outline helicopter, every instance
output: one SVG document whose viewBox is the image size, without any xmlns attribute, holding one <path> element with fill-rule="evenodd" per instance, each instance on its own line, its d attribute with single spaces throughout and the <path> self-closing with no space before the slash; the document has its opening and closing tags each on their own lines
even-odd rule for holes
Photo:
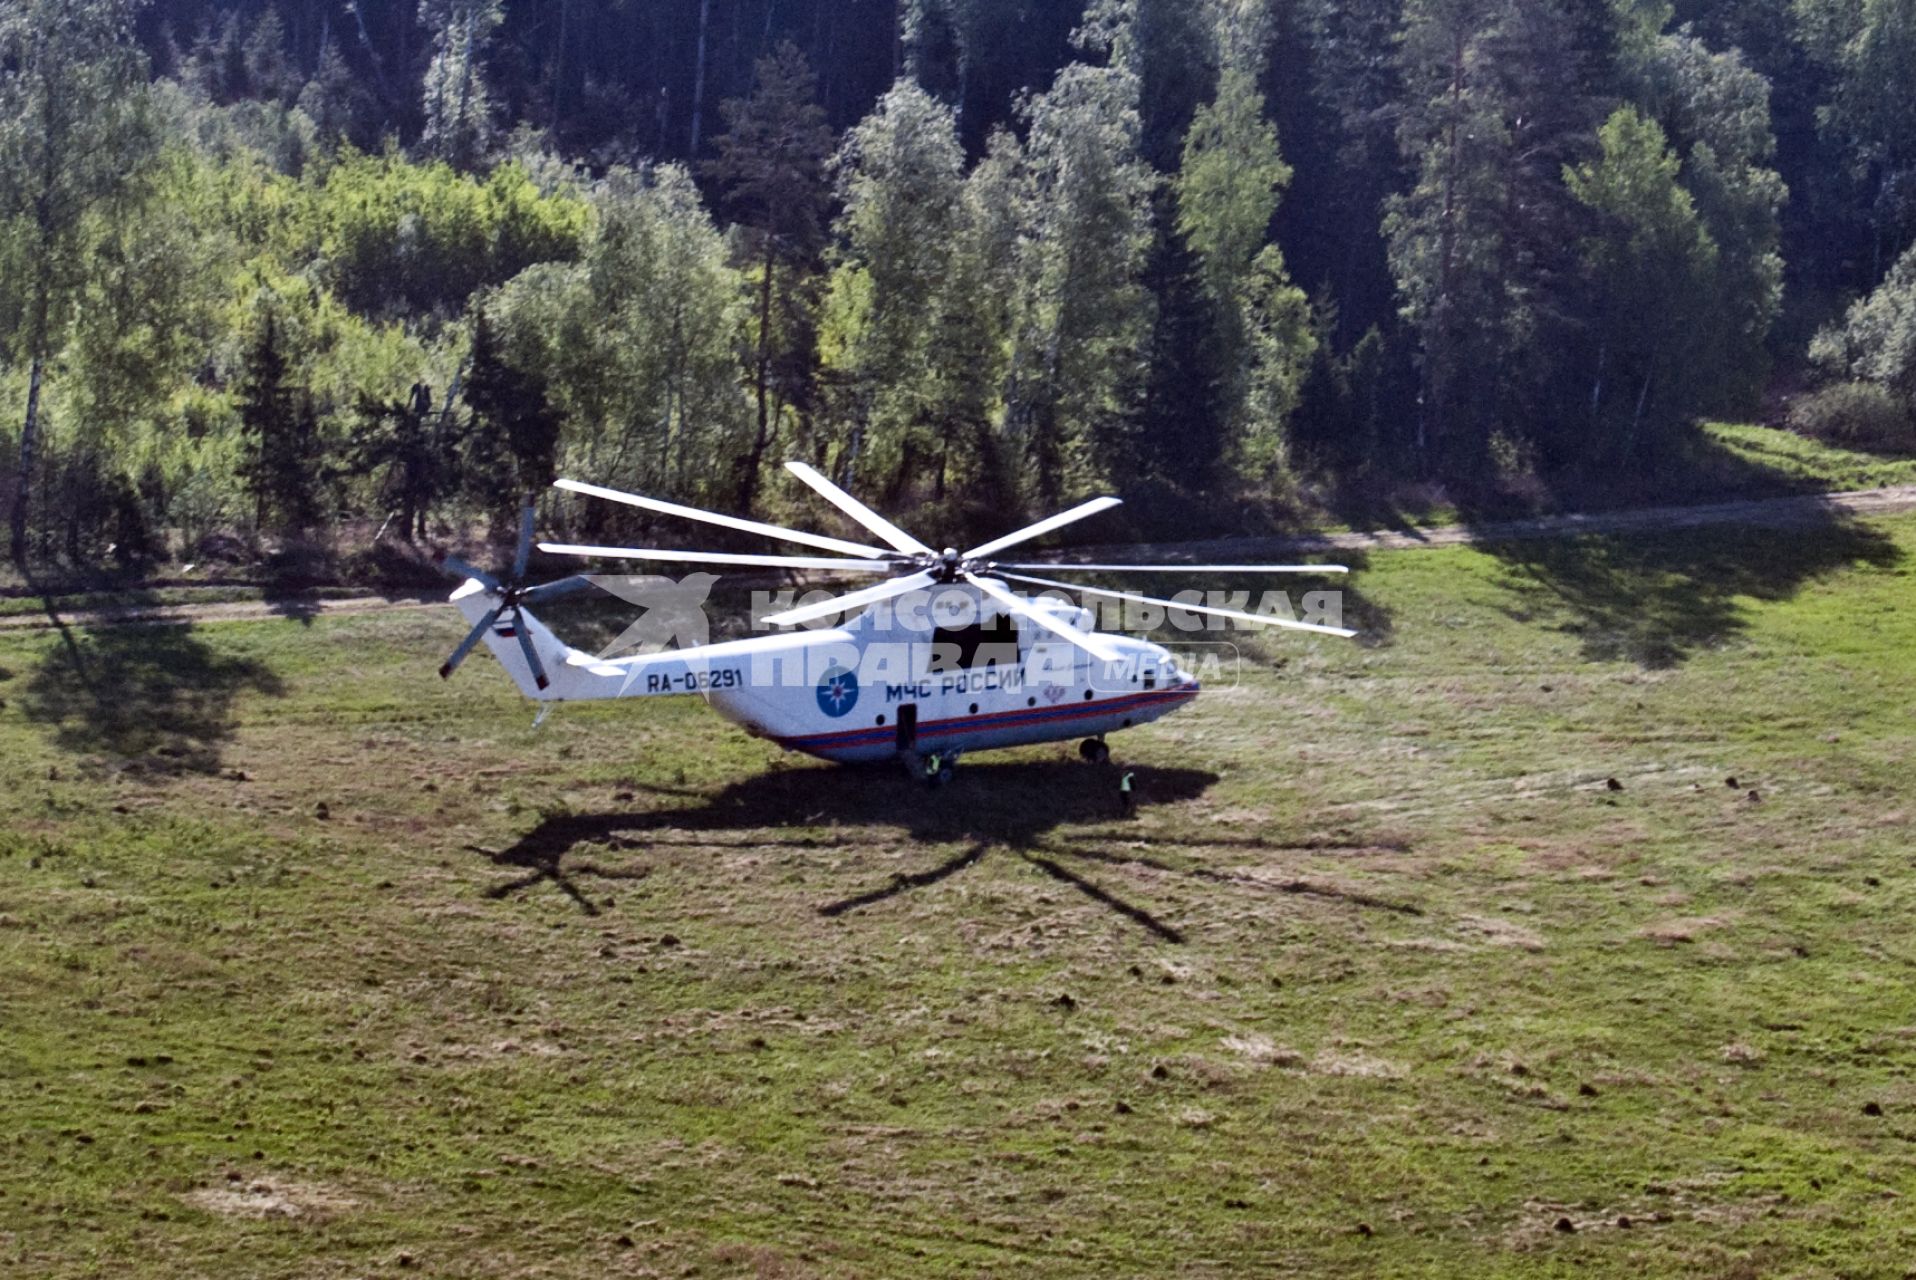
<svg viewBox="0 0 1916 1280">
<path fill-rule="evenodd" d="M 544 553 L 594 560 L 820 572 L 881 578 L 877 584 L 773 613 L 759 620 L 776 633 L 616 659 L 594 656 L 564 643 L 530 608 L 588 588 L 593 579 L 577 577 L 541 585 L 524 585 L 533 537 L 533 508 L 526 507 L 512 569 L 503 580 L 448 555 L 440 564 L 462 583 L 450 598 L 472 628 L 440 670 L 448 679 L 482 641 L 525 696 L 542 704 L 680 696 L 702 697 L 725 720 L 780 747 L 842 764 L 896 761 L 937 786 L 965 753 L 1080 739 L 1080 754 L 1092 763 L 1108 760 L 1107 735 L 1156 721 L 1195 702 L 1202 681 L 1163 645 L 1097 630 L 1093 611 L 1056 594 L 1022 595 L 1011 584 L 1169 608 L 1240 623 L 1347 638 L 1358 633 L 1339 627 L 1073 584 L 1049 574 L 1347 574 L 1342 565 L 1122 565 L 1000 560 L 1009 550 L 1122 505 L 1104 496 L 964 551 L 932 548 L 886 519 L 805 462 L 790 461 L 789 471 L 884 545 L 873 545 L 726 515 L 573 480 L 558 480 L 560 490 L 806 547 L 815 555 L 774 555 L 541 543 Z"/>
</svg>

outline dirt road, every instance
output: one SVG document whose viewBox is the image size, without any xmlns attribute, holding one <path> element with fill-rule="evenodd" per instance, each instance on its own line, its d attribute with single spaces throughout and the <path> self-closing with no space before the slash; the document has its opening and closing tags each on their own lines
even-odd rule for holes
<svg viewBox="0 0 1916 1280">
<path fill-rule="evenodd" d="M 1916 510 L 1916 484 L 1867 491 L 1652 508 L 1411 530 L 1079 548 L 1073 555 L 1088 561 L 1126 560 L 1153 563 L 1254 562 L 1261 558 L 1381 550 L 1406 550 L 1587 535 L 1610 534 L 1745 524 L 1774 528 L 1817 523 L 1836 517 L 1866 518 Z M 436 607 L 445 603 L 444 591 L 323 599 L 301 597 L 288 600 L 169 604 L 59 612 L 58 621 L 68 626 L 177 625 L 284 618 L 296 620 Z M 0 617 L 0 631 L 52 627 L 54 617 L 45 611 Z"/>
</svg>

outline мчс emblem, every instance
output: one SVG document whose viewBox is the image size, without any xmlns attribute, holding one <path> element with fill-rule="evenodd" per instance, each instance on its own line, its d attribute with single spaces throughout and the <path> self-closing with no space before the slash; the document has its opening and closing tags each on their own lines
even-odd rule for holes
<svg viewBox="0 0 1916 1280">
<path fill-rule="evenodd" d="M 816 690 L 818 706 L 828 717 L 839 718 L 851 713 L 859 698 L 859 688 L 855 673 L 835 665 L 823 677 Z"/>
</svg>

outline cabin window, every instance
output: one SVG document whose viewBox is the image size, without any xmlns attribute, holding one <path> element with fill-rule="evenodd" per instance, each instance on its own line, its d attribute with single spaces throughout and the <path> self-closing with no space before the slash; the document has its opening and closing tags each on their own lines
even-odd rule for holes
<svg viewBox="0 0 1916 1280">
<path fill-rule="evenodd" d="M 937 674 L 1013 665 L 1019 661 L 1018 632 L 1015 618 L 1001 613 L 976 625 L 960 628 L 937 628 L 934 632 L 930 674 Z"/>
</svg>

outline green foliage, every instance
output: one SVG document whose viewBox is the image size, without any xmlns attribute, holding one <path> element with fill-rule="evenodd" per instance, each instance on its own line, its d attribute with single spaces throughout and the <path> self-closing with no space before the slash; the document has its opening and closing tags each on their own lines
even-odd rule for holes
<svg viewBox="0 0 1916 1280">
<path fill-rule="evenodd" d="M 485 308 L 511 360 L 521 369 L 541 372 L 566 426 L 561 450 L 567 470 L 636 489 L 718 500 L 722 486 L 737 481 L 731 463 L 742 443 L 744 403 L 737 348 L 743 305 L 742 282 L 727 260 L 726 244 L 702 206 L 688 173 L 675 165 L 644 173 L 615 170 L 589 196 L 594 218 L 578 264 L 540 264 L 514 278 Z"/>
<path fill-rule="evenodd" d="M 1148 162 L 1163 171 L 1173 167 L 1197 109 L 1213 92 L 1218 63 L 1217 23 L 1244 19 L 1261 28 L 1260 0 L 1089 0 L 1075 41 L 1084 52 L 1106 58 L 1136 79 L 1139 117 L 1138 146 Z"/>
<path fill-rule="evenodd" d="M 325 144 L 364 143 L 367 139 L 366 122 L 372 111 L 371 95 L 355 77 L 340 52 L 337 42 L 330 37 L 322 44 L 315 73 L 299 93 L 297 106 L 313 123 L 319 139 Z"/>
<path fill-rule="evenodd" d="M 944 101 L 950 102 L 962 98 L 964 76 L 961 64 L 965 54 L 958 12 L 958 0 L 905 0 L 902 10 L 900 41 L 904 51 L 906 75 L 928 93 Z"/>
<path fill-rule="evenodd" d="M 1624 106 L 1599 130 L 1600 158 L 1565 173 L 1569 193 L 1597 216 L 1599 232 L 1586 243 L 1585 256 L 1601 285 L 1602 310 L 1596 327 L 1602 353 L 1591 409 L 1622 424 L 1603 442 L 1627 456 L 1637 447 L 1645 424 L 1663 424 L 1694 399 L 1684 381 L 1699 365 L 1716 300 L 1712 295 L 1718 269 L 1718 248 L 1698 214 L 1694 200 L 1678 181 L 1680 164 L 1659 124 Z"/>
<path fill-rule="evenodd" d="M 1252 262 L 1244 295 L 1248 357 L 1248 375 L 1241 428 L 1236 441 L 1237 463 L 1251 478 L 1275 482 L 1287 459 L 1287 429 L 1301 401 L 1303 387 L 1315 353 L 1317 339 L 1306 294 L 1291 281 L 1278 246 L 1267 245 Z"/>
<path fill-rule="evenodd" d="M 1853 447 L 1906 451 L 1916 448 L 1916 416 L 1908 403 L 1882 384 L 1862 381 L 1843 381 L 1819 389 L 1791 404 L 1788 425 L 1805 435 Z"/>
<path fill-rule="evenodd" d="M 953 112 L 914 84 L 902 80 L 846 139 L 837 160 L 843 209 L 837 228 L 845 246 L 844 263 L 833 275 L 821 348 L 829 341 L 835 354 L 821 365 L 839 387 L 849 423 L 849 459 L 858 472 L 874 478 L 881 492 L 898 495 L 935 451 L 949 453 L 952 418 L 945 409 L 946 390 L 935 376 L 936 343 L 963 339 L 946 324 L 961 222 L 967 212 L 962 199 L 964 161 Z"/>
<path fill-rule="evenodd" d="M 457 313 L 476 290 L 505 282 L 534 263 L 575 258 L 588 221 L 586 204 L 573 193 L 544 194 L 517 163 L 503 164 L 483 180 L 460 174 L 446 164 L 414 165 L 395 152 L 377 156 L 348 155 L 329 168 L 314 195 L 319 250 L 332 283 L 344 302 L 360 312 Z"/>
<path fill-rule="evenodd" d="M 367 394 L 361 398 L 356 426 L 348 446 L 347 462 L 353 473 L 378 476 L 377 499 L 398 517 L 400 535 L 409 539 L 425 537 L 431 508 L 452 493 L 457 481 L 456 455 L 447 410 L 435 408 L 430 387 L 419 382 L 401 399 L 379 400 Z"/>
<path fill-rule="evenodd" d="M 0 348 L 30 364 L 29 386 L 20 435 L 11 532 L 12 558 L 25 563 L 27 516 L 35 473 L 39 399 L 45 367 L 87 279 L 87 237 L 96 217 L 125 216 L 138 197 L 155 145 L 143 79 L 143 61 L 132 41 L 133 4 L 128 0 L 19 0 L 0 11 L 0 246 L 0 264 L 9 270 L 0 280 Z"/>
<path fill-rule="evenodd" d="M 1687 406 L 1709 412 L 1749 411 L 1756 406 L 1769 371 L 1767 343 L 1783 299 L 1780 212 L 1789 194 L 1771 165 L 1777 148 L 1771 129 L 1770 85 L 1735 52 L 1714 53 L 1692 36 L 1680 33 L 1657 36 L 1631 67 L 1639 98 L 1664 126 L 1673 148 L 1684 159 L 1679 179 L 1694 198 L 1698 215 L 1720 253 L 1711 292 L 1715 305 L 1698 316 L 1703 345 L 1685 378 L 1690 388 Z"/>
<path fill-rule="evenodd" d="M 1402 319 L 1418 333 L 1423 386 L 1418 435 L 1419 449 L 1468 456 L 1499 415 L 1500 385 L 1488 372 L 1511 367 L 1511 352 L 1527 342 L 1528 297 L 1535 283 L 1512 250 L 1502 214 L 1512 200 L 1513 119 L 1521 111 L 1496 73 L 1499 23 L 1506 16 L 1497 0 L 1427 0 L 1407 6 L 1403 50 L 1408 101 L 1398 133 L 1404 157 L 1418 168 L 1414 187 L 1388 201 L 1384 229 L 1402 302 Z"/>
<path fill-rule="evenodd" d="M 1747 411 L 1800 351 L 1776 336 L 1790 251 L 1794 343 L 1882 278 L 1916 232 L 1916 0 L 1297 0 L 900 0 L 896 24 L 851 22 L 842 4 L 771 5 L 747 21 L 725 5 L 506 6 L 505 0 L 416 0 L 322 12 L 277 0 L 162 0 L 136 29 L 133 0 L 19 0 L 0 8 L 0 404 L 22 430 L 0 438 L 24 485 L 63 485 L 33 532 L 48 550 L 195 538 L 245 516 L 241 398 L 263 304 L 272 307 L 286 382 L 306 396 L 328 483 L 313 516 L 403 509 L 416 537 L 429 510 L 462 519 L 551 464 L 723 506 L 752 507 L 778 456 L 801 452 L 884 500 L 953 523 L 1115 482 L 1273 490 L 1293 468 L 1477 483 L 1490 443 L 1552 466 L 1638 455 L 1690 415 Z M 1833 376 L 1903 396 L 1896 278 L 1816 343 Z M 469 444 L 469 474 L 426 477 L 414 386 L 432 393 L 434 428 Z M 481 307 L 490 326 L 491 417 L 455 393 Z M 723 135 L 679 168 L 695 80 L 722 103 Z M 1852 386 L 1805 409 L 1816 420 L 1871 417 L 1878 393 Z M 549 417 L 556 435 L 521 465 L 504 423 Z M 149 43 L 162 78 L 149 85 L 137 35 L 165 30 Z"/>
<path fill-rule="evenodd" d="M 1185 140 L 1183 162 L 1175 183 L 1178 200 L 1177 230 L 1201 257 L 1212 292 L 1223 298 L 1234 293 L 1265 241 L 1283 189 L 1293 174 L 1280 157 L 1276 129 L 1265 117 L 1263 96 L 1258 90 L 1255 66 L 1233 66 L 1224 71 L 1216 100 L 1200 108 Z"/>
<path fill-rule="evenodd" d="M 759 62 L 753 95 L 723 103 L 720 109 L 728 131 L 716 140 L 719 155 L 710 167 L 711 175 L 720 183 L 739 218 L 759 238 L 776 246 L 776 253 L 786 260 L 801 259 L 817 252 L 823 241 L 823 220 L 829 194 L 824 172 L 835 142 L 823 110 L 816 104 L 816 77 L 798 47 L 788 42 Z"/>
<path fill-rule="evenodd" d="M 1827 142 L 1845 157 L 1863 209 L 1877 232 L 1879 257 L 1885 245 L 1892 255 L 1916 239 L 1916 99 L 1908 90 L 1916 80 L 1916 0 L 1798 0 L 1798 8 L 1815 50 L 1831 65 L 1836 79 L 1829 100 L 1820 108 L 1820 121 Z"/>
<path fill-rule="evenodd" d="M 1420 371 L 1416 442 L 1424 465 L 1461 475 L 1474 472 L 1492 433 L 1521 437 L 1552 416 L 1573 304 L 1574 250 L 1584 229 L 1581 211 L 1564 187 L 1563 168 L 1588 152 L 1596 126 L 1606 114 L 1614 45 L 1608 6 L 1569 0 L 1413 0 L 1406 4 L 1402 54 L 1407 104 L 1397 131 L 1404 158 L 1418 170 L 1411 190 L 1388 201 L 1384 227 L 1404 320 L 1417 335 Z"/>
<path fill-rule="evenodd" d="M 1916 412 L 1916 247 L 1902 254 L 1878 289 L 1851 307 L 1842 325 L 1820 332 L 1812 347 L 1812 356 L 1826 373 L 1879 386 L 1897 398 L 1907 411 Z"/>
<path fill-rule="evenodd" d="M 1101 68 L 1077 64 L 1063 70 L 1050 90 L 1027 105 L 1028 135 L 1023 155 L 1020 309 L 1011 372 L 1008 421 L 1029 462 L 1039 495 L 1048 503 L 1085 488 L 1125 466 L 1152 299 L 1138 282 L 1151 243 L 1150 200 L 1158 179 L 1139 154 L 1138 78 L 1120 63 Z"/>
<path fill-rule="evenodd" d="M 137 216 L 95 218 L 87 224 L 87 273 L 79 289 L 60 359 L 69 371 L 61 395 L 61 431 L 123 461 L 129 475 L 145 466 L 144 447 L 150 438 L 178 429 L 178 397 L 225 335 L 230 301 L 220 257 L 231 241 L 207 230 L 212 208 L 199 166 L 190 156 L 174 150 L 165 156 L 150 179 L 152 185 Z"/>
</svg>

